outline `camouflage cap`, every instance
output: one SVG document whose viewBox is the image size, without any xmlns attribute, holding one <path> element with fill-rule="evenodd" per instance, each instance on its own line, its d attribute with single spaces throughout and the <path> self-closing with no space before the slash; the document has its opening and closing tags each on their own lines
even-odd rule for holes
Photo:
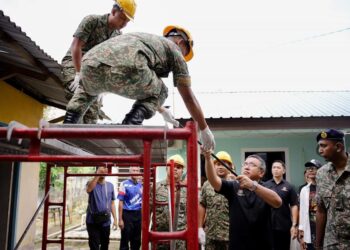
<svg viewBox="0 0 350 250">
<path fill-rule="evenodd" d="M 322 167 L 322 163 L 319 161 L 315 159 L 313 159 L 305 163 L 305 167 L 312 167 L 314 166 L 318 168 Z"/>
</svg>

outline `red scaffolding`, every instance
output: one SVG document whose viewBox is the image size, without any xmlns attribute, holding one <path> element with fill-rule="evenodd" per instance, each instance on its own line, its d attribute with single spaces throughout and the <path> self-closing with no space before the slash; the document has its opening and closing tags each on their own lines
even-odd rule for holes
<svg viewBox="0 0 350 250">
<path fill-rule="evenodd" d="M 30 128 L 18 126 L 10 129 L 5 127 L 0 129 L 0 139 L 7 138 L 7 140 L 14 139 L 24 139 L 28 141 L 28 151 L 24 154 L 4 154 L 0 155 L 0 161 L 33 162 L 47 162 L 45 195 L 48 194 L 50 186 L 51 168 L 56 164 L 64 167 L 63 202 L 52 202 L 49 197 L 45 202 L 44 211 L 42 249 L 47 249 L 47 245 L 53 243 L 60 244 L 64 250 L 65 230 L 66 204 L 66 194 L 67 178 L 74 176 L 95 176 L 98 174 L 71 174 L 68 170 L 69 166 L 77 166 L 106 165 L 110 167 L 115 165 L 123 165 L 127 166 L 134 165 L 143 167 L 142 232 L 142 250 L 149 249 L 149 242 L 155 243 L 162 241 L 179 239 L 187 241 L 187 249 L 192 250 L 198 249 L 198 225 L 197 221 L 198 195 L 197 148 L 197 136 L 195 123 L 189 121 L 184 128 L 170 129 L 166 131 L 166 140 L 185 140 L 187 143 L 187 202 L 186 206 L 187 212 L 187 226 L 185 230 L 173 232 L 158 232 L 149 229 L 150 221 L 150 195 L 151 179 L 153 182 L 153 187 L 155 187 L 156 173 L 155 169 L 159 166 L 165 166 L 164 162 L 156 162 L 152 161 L 152 143 L 156 140 L 160 140 L 164 139 L 165 132 L 162 128 L 132 127 L 133 128 L 120 126 L 104 128 L 100 127 L 96 128 L 92 126 L 83 128 L 71 126 L 67 127 L 63 125 L 59 127 Z M 111 139 L 142 140 L 143 150 L 140 154 L 128 155 L 61 155 L 57 154 L 53 155 L 43 154 L 41 151 L 41 143 L 47 139 L 53 139 L 62 140 L 67 139 Z M 50 206 L 62 206 L 62 211 L 61 238 L 56 240 L 48 239 L 48 212 Z M 171 175 L 170 182 L 171 197 L 169 202 L 173 213 L 174 209 L 174 179 Z M 121 173 L 112 174 L 110 168 L 108 176 L 119 176 L 126 175 Z M 164 204 L 157 204 L 154 197 L 153 202 L 154 205 L 152 210 L 155 211 L 155 206 Z M 153 218 L 153 229 L 156 225 L 155 212 Z M 173 163 L 169 165 L 173 169 Z M 155 193 L 155 188 L 151 191 Z"/>
</svg>

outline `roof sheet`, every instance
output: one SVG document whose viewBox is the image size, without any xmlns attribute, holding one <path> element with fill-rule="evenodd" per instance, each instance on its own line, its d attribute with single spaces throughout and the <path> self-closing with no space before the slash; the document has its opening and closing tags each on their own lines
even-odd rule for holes
<svg viewBox="0 0 350 250">
<path fill-rule="evenodd" d="M 39 46 L 26 35 L 26 33 L 21 30 L 21 28 L 11 21 L 10 18 L 4 15 L 3 11 L 0 10 L 0 29 L 6 33 L 12 38 L 16 41 L 34 57 L 38 60 L 51 72 L 59 78 L 61 65 L 57 62 L 40 48 Z"/>
<path fill-rule="evenodd" d="M 11 77 L 4 80 L 9 84 L 38 100 L 39 102 L 61 108 L 65 108 L 67 102 L 61 80 L 61 65 L 47 54 L 28 37 L 21 29 L 21 28 L 14 23 L 0 10 L 0 62 L 4 67 L 0 68 L 0 73 L 6 76 L 7 72 Z M 8 73 L 8 69 L 16 71 Z"/>
<path fill-rule="evenodd" d="M 350 90 L 344 91 L 272 91 L 252 92 L 200 93 L 195 94 L 202 108 L 206 118 L 277 118 L 281 117 L 285 118 L 298 117 L 350 117 Z M 186 119 L 190 116 L 180 117 L 176 114 L 184 114 L 185 106 L 179 95 L 175 95 L 174 99 L 175 107 L 175 117 Z"/>
</svg>

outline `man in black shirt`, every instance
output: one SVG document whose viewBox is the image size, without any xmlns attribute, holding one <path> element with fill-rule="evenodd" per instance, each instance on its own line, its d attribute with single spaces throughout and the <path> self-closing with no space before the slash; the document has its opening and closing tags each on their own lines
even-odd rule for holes
<svg viewBox="0 0 350 250">
<path fill-rule="evenodd" d="M 239 175 L 236 180 L 232 181 L 223 180 L 217 176 L 211 156 L 211 151 L 204 151 L 206 170 L 209 183 L 213 186 L 214 190 L 223 195 L 228 199 L 229 205 L 230 228 L 229 231 L 229 249 L 242 250 L 272 250 L 270 215 L 271 207 L 281 207 L 282 201 L 277 193 L 267 188 L 261 183 L 257 183 L 264 175 L 266 168 L 264 160 L 259 155 L 249 155 L 242 166 L 242 175 Z"/>
<path fill-rule="evenodd" d="M 294 240 L 297 236 L 298 228 L 298 196 L 296 192 L 289 182 L 283 179 L 283 175 L 284 175 L 286 171 L 285 162 L 278 160 L 272 163 L 272 172 L 273 178 L 265 183 L 267 187 L 274 191 L 281 197 L 282 201 L 282 206 L 278 208 L 272 208 L 271 215 L 271 220 L 273 232 L 273 243 L 274 249 L 279 250 L 290 250 L 290 243 L 291 235 Z"/>
</svg>

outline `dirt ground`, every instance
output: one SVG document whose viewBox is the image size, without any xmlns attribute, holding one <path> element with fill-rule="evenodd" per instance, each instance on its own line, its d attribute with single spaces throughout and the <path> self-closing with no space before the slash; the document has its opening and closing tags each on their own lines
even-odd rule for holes
<svg viewBox="0 0 350 250">
<path fill-rule="evenodd" d="M 66 239 L 64 245 L 64 249 L 71 250 L 89 250 L 88 241 L 87 239 Z M 53 214 L 49 214 L 48 235 L 57 233 L 61 230 L 60 221 L 57 213 L 55 219 Z M 42 216 L 38 216 L 36 223 L 36 235 L 35 250 L 41 249 L 42 228 L 43 224 Z M 75 215 L 70 218 L 66 217 L 66 230 L 71 227 L 80 226 L 81 217 L 80 215 Z M 111 240 L 110 243 L 109 248 L 114 250 L 119 249 L 120 241 L 118 240 Z M 49 244 L 47 250 L 59 250 L 61 249 L 60 245 L 56 244 Z"/>
<path fill-rule="evenodd" d="M 89 250 L 88 241 L 86 240 L 66 240 L 64 245 L 64 249 L 69 250 Z M 120 249 L 119 248 L 120 242 L 118 241 L 111 241 L 109 245 L 109 249 L 114 250 Z M 54 245 L 49 245 L 48 250 L 61 250 L 60 245 L 52 244 Z M 37 242 L 35 245 L 35 249 L 38 250 L 42 249 L 41 248 L 41 242 Z"/>
</svg>

